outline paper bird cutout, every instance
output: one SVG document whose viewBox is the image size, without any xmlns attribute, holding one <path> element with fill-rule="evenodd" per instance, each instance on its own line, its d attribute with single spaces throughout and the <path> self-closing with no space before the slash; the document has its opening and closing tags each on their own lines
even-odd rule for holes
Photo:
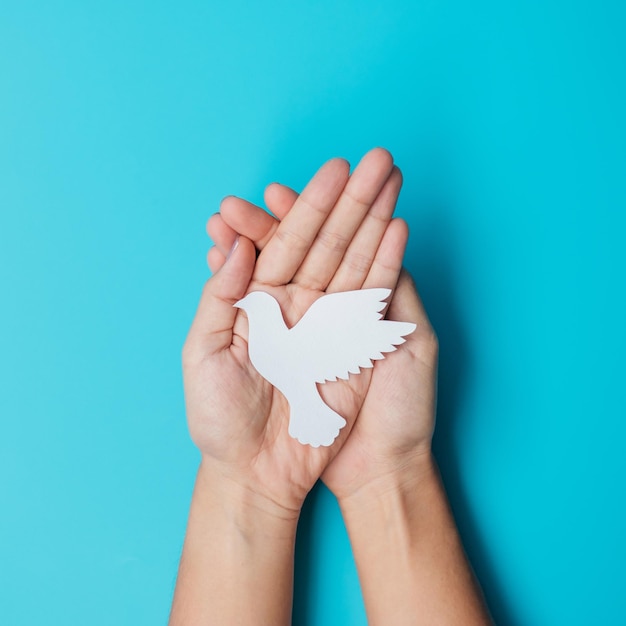
<svg viewBox="0 0 626 626">
<path fill-rule="evenodd" d="M 326 405 L 319 394 L 316 383 L 348 378 L 350 373 L 359 374 L 361 368 L 373 368 L 373 361 L 383 359 L 383 353 L 394 351 L 396 346 L 405 343 L 403 337 L 414 331 L 417 325 L 411 323 L 383 320 L 381 312 L 384 308 L 391 290 L 379 288 L 326 294 L 315 301 L 297 324 L 290 328 L 285 324 L 279 304 L 270 294 L 260 291 L 251 292 L 234 305 L 247 313 L 249 325 L 248 349 L 250 360 L 259 373 L 285 396 L 290 406 L 289 434 L 300 442 L 315 447 L 331 445 L 346 422 L 344 418 Z"/>
</svg>

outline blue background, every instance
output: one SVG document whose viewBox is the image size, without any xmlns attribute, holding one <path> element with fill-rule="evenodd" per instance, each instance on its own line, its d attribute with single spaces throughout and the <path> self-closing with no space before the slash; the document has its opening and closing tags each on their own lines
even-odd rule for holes
<svg viewBox="0 0 626 626">
<path fill-rule="evenodd" d="M 179 353 L 206 276 L 204 223 L 224 195 L 233 193 L 260 202 L 264 185 L 275 180 L 300 188 L 324 159 L 342 155 L 354 163 L 373 145 L 390 148 L 406 180 L 398 211 L 412 228 L 406 264 L 414 274 L 441 341 L 440 403 L 435 447 L 463 538 L 497 622 L 503 625 L 577 625 L 626 623 L 626 514 L 624 500 L 626 257 L 626 10 L 623 2 L 454 0 L 252 3 L 109 1 L 105 3 L 2 0 L 0 11 L 0 618 L 6 625 L 162 625 L 167 619 L 198 456 L 185 429 Z M 333 496 L 318 486 L 307 502 L 298 538 L 295 623 L 307 626 L 367 623 L 347 536 Z"/>
</svg>

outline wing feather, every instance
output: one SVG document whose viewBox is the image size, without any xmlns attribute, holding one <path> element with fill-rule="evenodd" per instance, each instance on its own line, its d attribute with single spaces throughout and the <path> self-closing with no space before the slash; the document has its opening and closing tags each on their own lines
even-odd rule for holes
<svg viewBox="0 0 626 626">
<path fill-rule="evenodd" d="M 333 381 L 338 378 L 347 379 L 350 373 L 357 374 L 363 368 L 371 368 L 374 361 L 384 358 L 384 354 L 396 350 L 396 346 L 404 343 L 403 336 L 412 333 L 416 324 L 383 320 L 381 312 L 386 305 L 385 299 L 390 295 L 391 290 L 379 288 L 335 293 L 323 296 L 314 302 L 302 318 L 289 332 L 291 345 L 299 361 L 306 364 L 316 382 Z"/>
</svg>

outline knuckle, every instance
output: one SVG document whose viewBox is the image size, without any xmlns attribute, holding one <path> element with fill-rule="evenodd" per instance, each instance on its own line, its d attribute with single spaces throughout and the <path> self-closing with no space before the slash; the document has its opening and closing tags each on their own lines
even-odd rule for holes
<svg viewBox="0 0 626 626">
<path fill-rule="evenodd" d="M 342 252 L 347 247 L 349 240 L 347 237 L 339 233 L 325 230 L 323 230 L 318 233 L 318 239 L 323 246 L 332 252 Z"/>
<path fill-rule="evenodd" d="M 372 263 L 371 257 L 367 255 L 355 252 L 352 252 L 345 255 L 344 262 L 349 269 L 360 274 L 368 272 Z"/>
<path fill-rule="evenodd" d="M 304 208 L 308 212 L 318 213 L 323 216 L 327 215 L 331 207 L 323 204 L 319 204 L 316 202 L 310 202 L 304 193 L 299 197 L 298 201 Z"/>
<path fill-rule="evenodd" d="M 349 200 L 352 205 L 355 205 L 356 209 L 362 212 L 367 211 L 372 203 L 365 198 L 362 198 L 347 188 L 344 192 L 345 197 Z"/>
<path fill-rule="evenodd" d="M 279 227 L 276 232 L 275 235 L 280 242 L 286 247 L 291 248 L 295 248 L 299 250 L 307 249 L 309 244 L 303 236 L 289 229 Z"/>
<path fill-rule="evenodd" d="M 377 227 L 386 227 L 390 220 L 390 218 L 383 208 L 379 208 L 375 206 L 367 213 L 366 218 L 368 221 L 376 223 Z"/>
<path fill-rule="evenodd" d="M 318 289 L 322 288 L 322 277 L 319 271 L 315 272 L 303 267 L 296 274 L 295 280 L 299 286 L 305 289 Z"/>
</svg>

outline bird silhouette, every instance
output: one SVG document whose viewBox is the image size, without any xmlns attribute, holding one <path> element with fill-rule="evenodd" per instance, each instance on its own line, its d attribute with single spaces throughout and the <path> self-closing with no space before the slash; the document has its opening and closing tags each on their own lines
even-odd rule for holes
<svg viewBox="0 0 626 626">
<path fill-rule="evenodd" d="M 297 323 L 290 329 L 286 325 L 278 302 L 268 293 L 260 291 L 251 292 L 234 305 L 247 313 L 249 327 L 248 346 L 249 357 L 256 370 L 285 396 L 290 406 L 289 434 L 301 443 L 315 447 L 331 445 L 346 422 L 344 418 L 326 405 L 319 394 L 317 383 L 349 378 L 349 374 L 358 374 L 362 368 L 373 368 L 373 361 L 383 359 L 383 354 L 396 350 L 395 346 L 405 343 L 403 337 L 414 331 L 417 325 L 411 323 L 383 320 L 381 312 L 387 304 L 385 300 L 392 291 L 378 288 L 327 294 L 316 300 Z"/>
</svg>

